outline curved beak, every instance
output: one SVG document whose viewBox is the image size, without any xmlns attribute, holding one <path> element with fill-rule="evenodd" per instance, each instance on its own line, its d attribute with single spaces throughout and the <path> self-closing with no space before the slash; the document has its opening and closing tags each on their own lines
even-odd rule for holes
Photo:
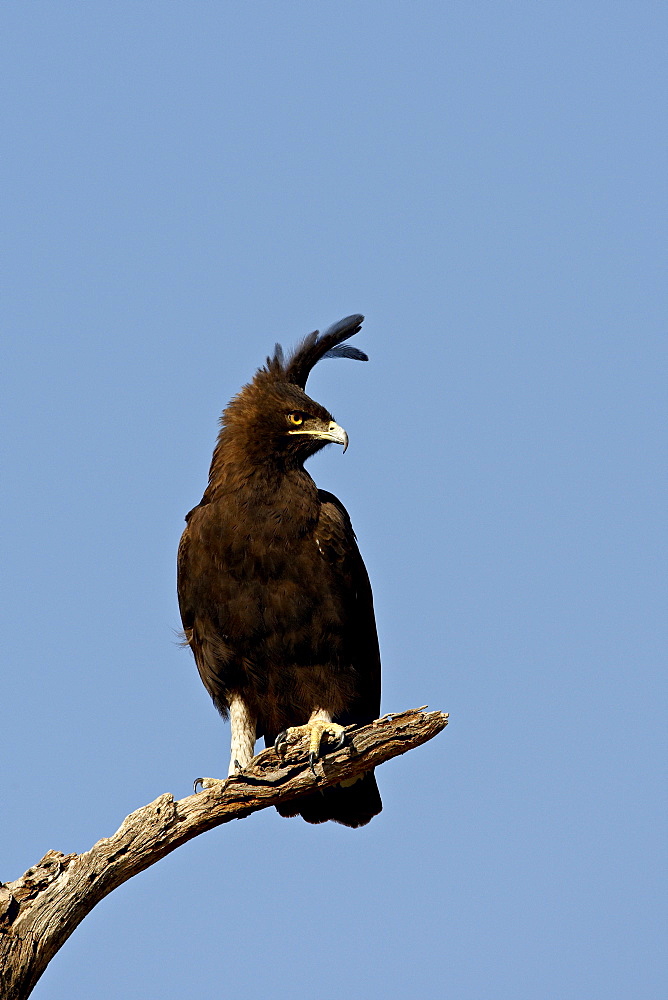
<svg viewBox="0 0 668 1000">
<path fill-rule="evenodd" d="M 348 446 L 349 439 L 346 431 L 334 421 L 330 421 L 327 427 L 298 429 L 288 431 L 288 435 L 300 435 L 309 436 L 321 440 L 342 445 L 344 453 Z"/>
<path fill-rule="evenodd" d="M 349 441 L 347 433 L 342 427 L 335 422 L 331 421 L 327 431 L 322 433 L 322 438 L 337 444 L 341 444 L 343 447 L 343 454 L 347 449 Z"/>
</svg>

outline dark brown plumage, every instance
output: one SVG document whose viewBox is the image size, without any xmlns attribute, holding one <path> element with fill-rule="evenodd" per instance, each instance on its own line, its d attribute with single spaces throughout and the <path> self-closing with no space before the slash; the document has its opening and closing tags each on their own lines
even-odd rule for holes
<svg viewBox="0 0 668 1000">
<path fill-rule="evenodd" d="M 178 556 L 178 595 L 184 630 L 204 684 L 221 714 L 232 719 L 232 773 L 249 762 L 257 736 L 271 746 L 283 730 L 309 723 L 328 732 L 352 723 L 367 723 L 378 716 L 380 704 L 380 662 L 371 590 L 348 514 L 338 498 L 318 488 L 303 467 L 304 461 L 330 441 L 347 446 L 347 436 L 326 410 L 303 391 L 311 368 L 324 356 L 368 360 L 361 351 L 342 343 L 359 331 L 363 317 L 351 316 L 324 332 L 310 334 L 286 361 L 280 347 L 224 410 L 206 490 L 199 505 L 188 514 Z M 372 771 L 352 785 L 322 790 L 279 808 L 283 816 L 299 815 L 316 824 L 331 819 L 352 827 L 364 825 L 383 808 Z"/>
</svg>

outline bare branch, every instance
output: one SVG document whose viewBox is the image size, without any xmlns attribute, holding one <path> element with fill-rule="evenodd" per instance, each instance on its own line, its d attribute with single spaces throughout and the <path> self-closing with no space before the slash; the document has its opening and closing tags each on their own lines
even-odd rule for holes
<svg viewBox="0 0 668 1000">
<path fill-rule="evenodd" d="M 7 1000 L 26 1000 L 50 960 L 93 907 L 114 889 L 197 835 L 229 821 L 353 777 L 434 738 L 448 723 L 448 714 L 438 712 L 425 713 L 418 709 L 384 717 L 363 728 L 349 728 L 347 744 L 318 761 L 315 776 L 305 760 L 304 746 L 289 747 L 283 760 L 270 748 L 257 755 L 245 771 L 199 793 L 177 801 L 168 792 L 128 816 L 114 835 L 99 841 L 83 854 L 64 854 L 51 850 L 18 880 L 0 886 L 0 995 Z"/>
</svg>

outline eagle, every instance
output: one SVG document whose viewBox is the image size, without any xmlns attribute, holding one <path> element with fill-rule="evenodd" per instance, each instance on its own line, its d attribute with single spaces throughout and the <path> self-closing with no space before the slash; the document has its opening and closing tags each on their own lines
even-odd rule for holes
<svg viewBox="0 0 668 1000">
<path fill-rule="evenodd" d="M 186 644 L 192 649 L 202 682 L 218 710 L 231 723 L 231 754 L 228 776 L 240 772 L 251 762 L 258 737 L 281 753 L 287 744 L 303 736 L 307 739 L 312 770 L 324 743 L 338 748 L 345 739 L 345 726 L 370 723 L 380 714 L 380 658 L 371 587 L 347 510 L 337 497 L 317 487 L 303 463 L 330 442 L 348 447 L 348 435 L 327 410 L 304 392 L 313 366 L 324 357 L 368 360 L 367 355 L 345 342 L 360 331 L 363 315 L 351 315 L 324 331 L 310 333 L 287 358 L 280 344 L 224 410 L 210 468 L 208 484 L 199 504 L 188 513 L 178 552 L 178 597 Z M 370 770 L 359 778 L 311 793 L 277 807 L 281 816 L 301 816 L 311 824 L 332 820 L 354 829 L 366 824 L 383 809 L 374 774 Z"/>
</svg>

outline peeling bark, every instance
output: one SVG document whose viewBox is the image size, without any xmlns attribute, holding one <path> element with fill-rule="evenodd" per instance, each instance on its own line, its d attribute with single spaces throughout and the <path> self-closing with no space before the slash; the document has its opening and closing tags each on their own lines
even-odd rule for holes
<svg viewBox="0 0 668 1000">
<path fill-rule="evenodd" d="M 448 715 L 440 712 L 425 713 L 418 709 L 384 717 L 367 726 L 349 729 L 347 744 L 317 762 L 315 776 L 307 764 L 303 745 L 290 746 L 282 759 L 270 748 L 257 755 L 243 772 L 227 779 L 219 785 L 177 801 L 168 792 L 127 816 L 114 836 L 99 840 L 88 852 L 67 854 L 51 850 L 18 880 L 0 885 L 0 995 L 6 1000 L 26 1000 L 51 959 L 82 920 L 106 895 L 192 838 L 219 825 L 357 775 L 430 740 L 447 725 Z"/>
</svg>

